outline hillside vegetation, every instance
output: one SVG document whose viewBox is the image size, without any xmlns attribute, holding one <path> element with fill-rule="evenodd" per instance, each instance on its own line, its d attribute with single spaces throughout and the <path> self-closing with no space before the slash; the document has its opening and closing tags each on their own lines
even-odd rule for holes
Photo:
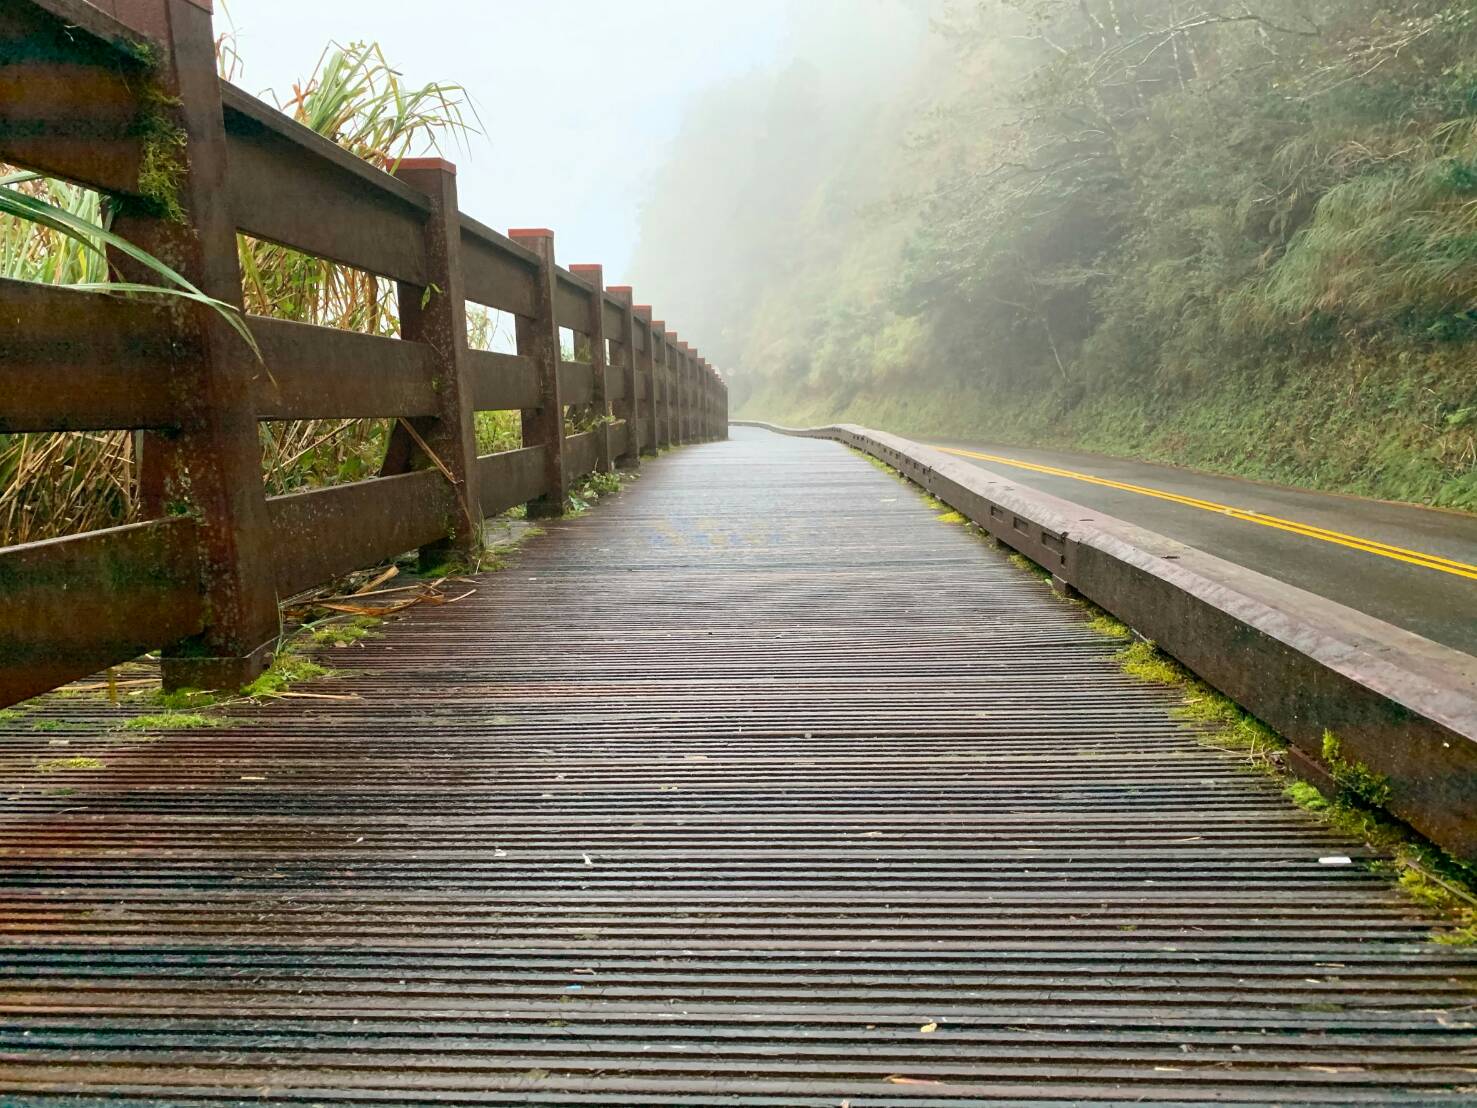
<svg viewBox="0 0 1477 1108">
<path fill-rule="evenodd" d="M 728 371 L 743 414 L 789 421 L 851 420 L 908 433 L 1072 445 L 1381 496 L 1477 508 L 1477 0 L 992 0 L 946 11 L 903 1 L 882 5 L 899 26 L 933 28 L 916 46 L 892 27 L 893 67 L 846 78 L 805 63 L 722 87 L 691 111 L 677 159 L 658 174 L 644 220 L 637 274 L 684 318 L 700 321 L 714 361 Z"/>
</svg>

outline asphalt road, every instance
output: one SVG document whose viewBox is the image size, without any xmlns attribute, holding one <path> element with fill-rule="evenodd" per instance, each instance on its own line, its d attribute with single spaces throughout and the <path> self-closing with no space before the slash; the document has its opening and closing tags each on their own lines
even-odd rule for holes
<svg viewBox="0 0 1477 1108">
<path fill-rule="evenodd" d="M 1013 481 L 1101 511 L 1364 612 L 1477 657 L 1477 515 L 1305 490 L 1151 463 L 1080 453 L 948 440 L 922 440 Z M 1189 504 L 1165 496 L 1193 499 L 1205 503 Z M 1044 467 L 1068 473 L 1050 473 L 1028 467 Z M 1380 549 L 1358 549 L 1361 542 Z"/>
</svg>

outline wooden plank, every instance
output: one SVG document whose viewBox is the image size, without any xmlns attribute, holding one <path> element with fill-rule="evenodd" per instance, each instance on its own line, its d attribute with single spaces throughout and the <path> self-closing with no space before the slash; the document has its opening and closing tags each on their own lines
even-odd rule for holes
<svg viewBox="0 0 1477 1108">
<path fill-rule="evenodd" d="M 406 474 L 369 480 L 270 499 L 268 505 L 274 533 L 276 554 L 275 577 L 278 595 L 288 597 L 356 570 L 432 543 L 449 533 L 456 506 L 453 491 L 438 471 L 429 469 Z"/>
<path fill-rule="evenodd" d="M 595 471 L 598 461 L 598 444 L 595 431 L 587 431 L 566 437 L 565 443 L 567 477 L 572 481 Z"/>
<path fill-rule="evenodd" d="M 196 523 L 181 516 L 0 549 L 0 706 L 11 704 L 201 631 L 204 611 L 196 551 Z"/>
<path fill-rule="evenodd" d="M 521 449 L 481 456 L 478 460 L 481 507 L 485 517 L 495 516 L 513 507 L 537 499 L 545 492 L 544 447 L 527 447 Z"/>
<path fill-rule="evenodd" d="M 539 401 L 539 391 L 535 367 L 530 359 L 524 356 L 473 350 L 468 353 L 473 383 L 474 408 L 479 411 L 518 410 L 535 408 Z"/>
<path fill-rule="evenodd" d="M 190 336 L 176 334 L 169 314 L 154 302 L 0 278 L 0 432 L 164 428 L 176 423 L 169 368 L 187 350 Z"/>
<path fill-rule="evenodd" d="M 237 227 L 246 233 L 357 268 L 423 286 L 428 283 L 423 228 L 430 202 L 414 189 L 377 170 L 308 129 L 230 85 L 222 83 L 229 162 L 228 189 Z"/>
<path fill-rule="evenodd" d="M 587 363 L 561 361 L 559 368 L 559 375 L 561 398 L 563 403 L 568 406 L 576 406 L 590 404 L 593 391 L 593 367 Z"/>
<path fill-rule="evenodd" d="M 137 195 L 143 150 L 140 92 L 150 75 L 141 46 L 147 39 L 90 5 L 72 0 L 49 0 L 45 3 L 7 3 L 0 6 L 0 160 L 68 179 L 113 193 Z"/>
<path fill-rule="evenodd" d="M 521 245 L 463 214 L 461 220 L 462 234 L 461 255 L 466 297 L 474 302 L 526 317 L 534 313 L 536 303 L 538 258 Z"/>
<path fill-rule="evenodd" d="M 559 326 L 569 328 L 579 334 L 587 334 L 589 329 L 591 292 L 587 285 L 563 268 L 556 270 L 555 293 L 555 315 Z"/>
<path fill-rule="evenodd" d="M 248 323 L 262 350 L 264 364 L 253 381 L 257 418 L 265 420 L 428 416 L 436 410 L 437 401 L 433 384 L 434 373 L 429 348 L 420 343 L 261 317 L 251 317 Z"/>
</svg>

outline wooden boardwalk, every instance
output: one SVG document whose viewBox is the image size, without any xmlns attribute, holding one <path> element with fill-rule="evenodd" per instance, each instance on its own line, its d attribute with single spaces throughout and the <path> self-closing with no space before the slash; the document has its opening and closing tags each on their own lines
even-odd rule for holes
<svg viewBox="0 0 1477 1108">
<path fill-rule="evenodd" d="M 1083 614 L 960 527 L 942 523 L 914 491 L 833 443 L 742 432 L 650 463 L 639 483 L 595 512 L 557 523 L 460 604 L 411 611 L 365 645 L 332 656 L 355 674 L 320 687 L 355 700 L 289 700 L 240 713 L 240 725 L 132 742 L 98 732 L 107 710 L 79 703 L 41 731 L 27 717 L 0 725 L 0 1103 L 23 1105 L 103 1101 L 631 1105 L 944 1106 L 1023 1102 L 1477 1102 L 1477 956 L 1429 941 L 1432 921 L 1364 862 L 1368 852 L 1323 828 L 1230 754 L 1209 748 L 1171 719 L 1172 694 L 1125 677 Z M 99 758 L 103 768 L 39 774 L 34 765 L 59 756 Z"/>
</svg>

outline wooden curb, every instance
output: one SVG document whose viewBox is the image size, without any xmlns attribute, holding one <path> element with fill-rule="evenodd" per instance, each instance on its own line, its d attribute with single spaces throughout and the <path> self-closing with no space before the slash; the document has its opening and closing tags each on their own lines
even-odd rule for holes
<svg viewBox="0 0 1477 1108">
<path fill-rule="evenodd" d="M 1304 761 L 1323 769 L 1324 733 L 1336 735 L 1344 763 L 1356 763 L 1389 779 L 1387 810 L 1463 861 L 1477 862 L 1477 659 L 1362 613 L 1092 509 L 1023 486 L 997 474 L 905 438 L 853 425 L 792 429 L 751 421 L 732 421 L 784 434 L 842 441 L 890 465 L 998 539 L 1049 570 L 1059 588 L 1073 590 L 1119 619 L 1287 738 Z"/>
</svg>

